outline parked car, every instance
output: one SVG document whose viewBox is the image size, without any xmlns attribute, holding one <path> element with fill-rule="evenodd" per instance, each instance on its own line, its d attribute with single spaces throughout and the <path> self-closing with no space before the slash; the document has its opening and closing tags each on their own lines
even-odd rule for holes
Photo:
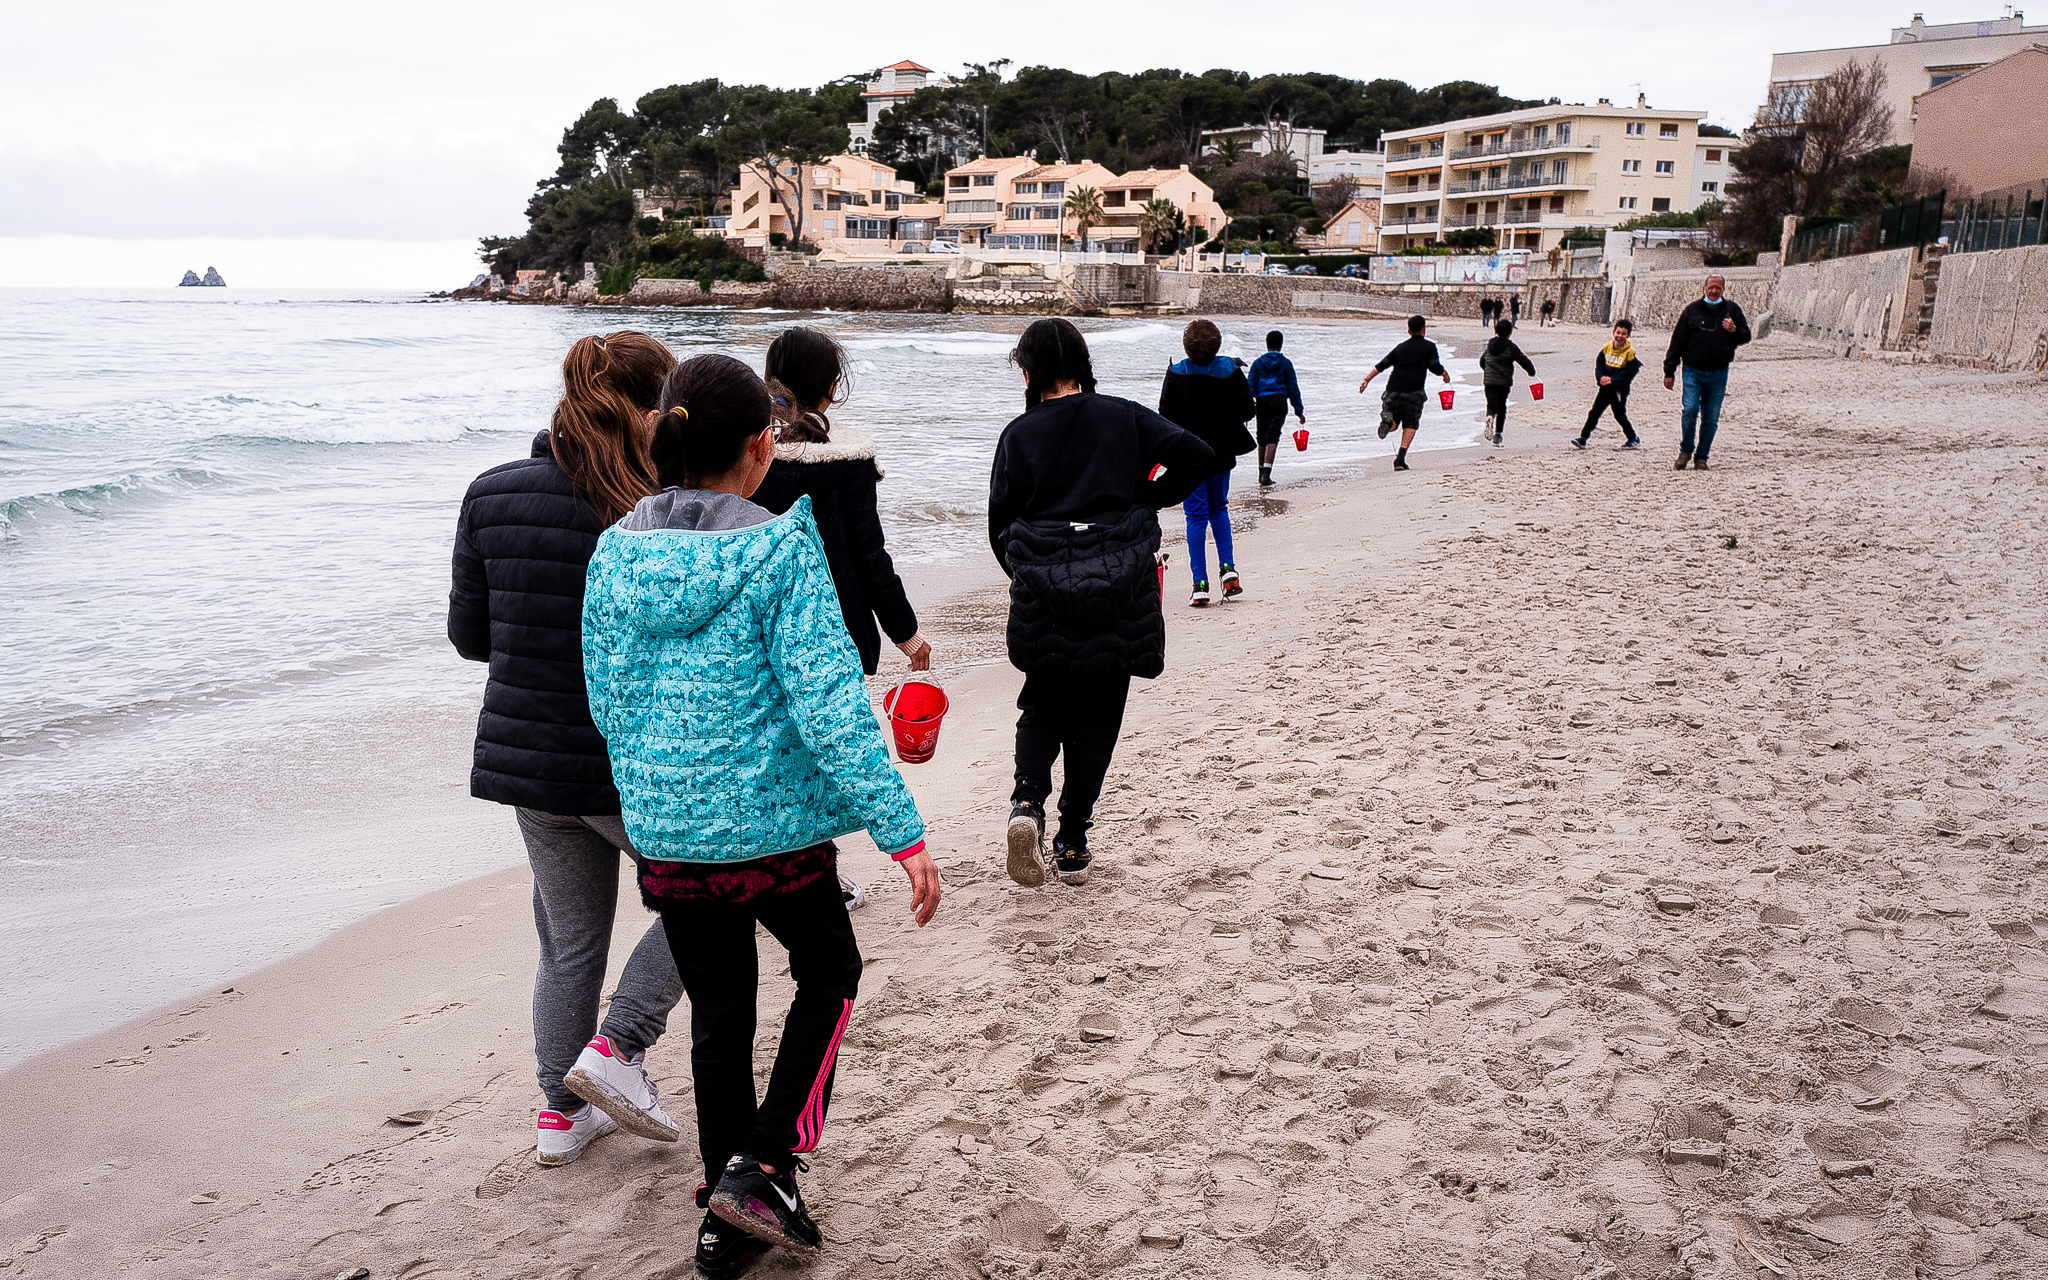
<svg viewBox="0 0 2048 1280">
<path fill-rule="evenodd" d="M 928 252 L 926 242 L 913 240 L 903 242 L 899 250 L 899 254 L 916 254 Z"/>
<path fill-rule="evenodd" d="M 927 251 L 934 254 L 957 254 L 961 252 L 957 243 L 943 240 L 932 240 Z"/>
<path fill-rule="evenodd" d="M 1345 265 L 1336 272 L 1337 276 L 1352 278 L 1369 277 L 1369 271 L 1363 264 L 1351 263 Z"/>
<path fill-rule="evenodd" d="M 1293 274 L 1290 269 L 1282 265 L 1275 264 L 1265 267 L 1261 274 L 1272 276 L 1285 276 Z"/>
<path fill-rule="evenodd" d="M 1307 264 L 1302 264 L 1293 268 L 1292 274 L 1299 275 L 1314 275 L 1319 274 L 1313 265 Z"/>
</svg>

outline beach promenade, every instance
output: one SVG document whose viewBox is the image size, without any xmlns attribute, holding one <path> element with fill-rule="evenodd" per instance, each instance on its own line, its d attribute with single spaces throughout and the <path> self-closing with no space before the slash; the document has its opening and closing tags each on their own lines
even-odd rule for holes
<svg viewBox="0 0 2048 1280">
<path fill-rule="evenodd" d="M 1017 672 L 992 662 L 955 679 L 937 761 L 908 769 L 948 891 L 932 927 L 910 927 L 903 881 L 865 839 L 847 841 L 847 863 L 874 898 L 854 919 L 868 962 L 809 1196 L 828 1245 L 804 1274 L 837 1277 L 1429 1277 L 2018 1276 L 2048 1274 L 2048 779 L 2041 738 L 2048 432 L 2041 384 L 1938 367 L 1843 361 L 1779 337 L 1743 349 L 1710 473 L 1673 473 L 1678 396 L 1642 377 L 1630 408 L 1648 447 L 1624 454 L 1611 427 L 1575 454 L 1596 331 L 1529 328 L 1517 337 L 1546 374 L 1547 400 L 1514 407 L 1505 448 L 1414 455 L 1415 472 L 1279 491 L 1238 540 L 1247 596 L 1201 613 L 1170 607 L 1167 675 L 1135 688 L 1084 888 L 1019 889 L 1001 870 Z M 567 1169 L 533 1165 L 530 875 L 517 868 L 391 908 L 289 959 L 7 1073 L 15 1120 L 0 1180 L 0 1276 L 601 1277 L 687 1276 L 700 1171 L 693 1146 L 608 1136 Z M 991 588 L 927 611 L 942 655 L 1000 653 L 1001 596 Z M 681 1025 L 648 1059 L 687 1134 L 690 1080 Z M 768 972 L 760 1001 L 771 1046 L 790 983 Z M 647 917 L 622 906 L 615 968 Z M 757 1274 L 799 1273 L 778 1253 Z"/>
</svg>

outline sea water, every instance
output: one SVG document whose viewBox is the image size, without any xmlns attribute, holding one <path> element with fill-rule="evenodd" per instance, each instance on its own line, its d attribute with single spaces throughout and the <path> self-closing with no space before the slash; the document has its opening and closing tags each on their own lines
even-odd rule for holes
<svg viewBox="0 0 2048 1280">
<path fill-rule="evenodd" d="M 456 728 L 475 711 L 476 678 L 455 668 L 444 634 L 451 534 L 463 490 L 479 471 L 528 454 L 560 391 L 560 357 L 576 336 L 632 327 L 657 335 L 681 356 L 721 350 L 759 368 L 769 341 L 792 323 L 820 325 L 844 342 L 852 364 L 851 397 L 832 416 L 871 437 L 888 472 L 879 499 L 892 553 L 908 569 L 985 556 L 985 489 L 994 440 L 1021 408 L 1021 377 L 1005 360 L 1027 318 L 689 309 L 629 310 L 425 302 L 418 295 L 186 290 L 0 292 L 0 621 L 7 659 L 1 689 L 0 995 L 17 1015 L 0 1034 L 0 1064 L 283 954 L 378 906 L 505 864 L 504 841 L 478 852 L 454 830 L 429 845 L 382 839 L 350 795 L 374 795 L 389 749 L 363 749 L 398 710 Z M 1358 378 L 1404 336 L 1398 325 L 1282 321 L 1314 433 L 1307 455 L 1285 440 L 1278 475 L 1287 485 L 1349 476 L 1392 451 L 1375 433 L 1378 394 L 1357 395 Z M 1178 322 L 1153 319 L 1082 319 L 1102 391 L 1154 404 L 1165 365 L 1180 356 Z M 1462 393 L 1455 413 L 1429 412 L 1420 448 L 1470 444 L 1478 438 L 1477 337 L 1437 334 Z M 1225 354 L 1254 359 L 1274 321 L 1222 320 Z M 333 842 L 276 839 L 283 796 L 296 816 L 322 812 Z M 318 743 L 357 723 L 356 749 Z M 210 838 L 167 840 L 165 832 L 198 824 Z M 78 986 L 83 963 L 99 975 L 89 991 Z M 438 784 L 466 790 L 459 768 Z"/>
</svg>

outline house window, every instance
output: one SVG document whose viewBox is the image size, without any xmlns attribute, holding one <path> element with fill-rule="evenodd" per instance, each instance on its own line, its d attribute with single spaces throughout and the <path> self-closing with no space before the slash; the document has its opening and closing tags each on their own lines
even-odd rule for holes
<svg viewBox="0 0 2048 1280">
<path fill-rule="evenodd" d="M 866 138 L 855 138 L 853 141 L 853 154 L 864 154 L 868 144 Z"/>
<path fill-rule="evenodd" d="M 1621 210 L 1630 210 L 1636 208 L 1636 197 L 1623 196 L 1618 198 L 1618 203 L 1617 208 Z"/>
<path fill-rule="evenodd" d="M 1431 172 L 1428 176 L 1428 188 L 1435 189 L 1441 185 L 1441 174 L 1438 172 Z"/>
<path fill-rule="evenodd" d="M 1152 199 L 1154 192 L 1150 189 L 1132 189 L 1129 194 L 1132 202 L 1142 204 Z"/>
<path fill-rule="evenodd" d="M 1671 202 L 1669 198 L 1653 198 L 1652 207 L 1652 212 L 1661 213 L 1670 211 Z"/>
<path fill-rule="evenodd" d="M 1346 224 L 1344 243 L 1355 246 L 1361 242 L 1362 222 L 1353 221 Z"/>
<path fill-rule="evenodd" d="M 1553 182 L 1562 183 L 1566 181 L 1568 173 L 1568 161 L 1562 158 L 1552 160 L 1551 169 L 1551 178 Z"/>
<path fill-rule="evenodd" d="M 1538 145 L 1547 142 L 1549 133 L 1549 125 L 1536 125 L 1532 130 L 1533 139 Z"/>
<path fill-rule="evenodd" d="M 1050 182 L 1043 184 L 1042 195 L 1051 198 L 1059 198 L 1065 196 L 1065 182 Z"/>
<path fill-rule="evenodd" d="M 1641 173 L 1642 160 L 1636 159 L 1627 159 L 1622 162 L 1622 170 L 1625 174 L 1630 173 Z"/>
<path fill-rule="evenodd" d="M 836 219 L 831 218 L 826 218 L 822 220 L 825 233 L 829 235 L 834 233 Z"/>
<path fill-rule="evenodd" d="M 842 196 L 838 193 L 827 193 L 825 206 L 827 209 L 836 210 L 841 208 L 843 201 Z"/>
<path fill-rule="evenodd" d="M 1664 160 L 1656 162 L 1655 170 L 1658 175 L 1671 176 L 1675 171 L 1675 161 Z"/>
<path fill-rule="evenodd" d="M 1554 196 L 1550 198 L 1549 207 L 1549 211 L 1553 213 L 1564 213 L 1566 202 L 1564 196 Z"/>
<path fill-rule="evenodd" d="M 1678 137 L 1679 131 L 1678 126 L 1674 123 L 1660 124 L 1660 139 L 1674 139 Z"/>
<path fill-rule="evenodd" d="M 1704 154 L 1704 160 L 1708 163 L 1721 163 L 1721 149 L 1707 149 Z"/>
<path fill-rule="evenodd" d="M 815 210 L 822 210 L 824 206 L 823 196 L 814 192 L 812 199 L 811 209 Z"/>
<path fill-rule="evenodd" d="M 817 169 L 814 174 L 814 182 L 820 184 L 826 184 L 832 182 L 832 171 L 828 169 Z"/>
<path fill-rule="evenodd" d="M 1632 137 L 1645 136 L 1645 125 L 1640 122 L 1625 123 L 1625 135 Z"/>
<path fill-rule="evenodd" d="M 1036 195 L 1038 192 L 1038 183 L 1020 183 L 1015 184 L 1015 192 L 1019 195 Z"/>
<path fill-rule="evenodd" d="M 1572 127 L 1568 121 L 1557 126 L 1557 140 L 1560 145 L 1567 144 L 1571 141 Z"/>
<path fill-rule="evenodd" d="M 970 183 L 970 178 L 966 175 L 948 175 L 948 188 L 966 189 Z"/>
<path fill-rule="evenodd" d="M 977 174 L 972 177 L 973 186 L 992 186 L 996 185 L 996 179 L 994 174 Z"/>
<path fill-rule="evenodd" d="M 1713 181 L 1706 181 L 1701 183 L 1701 191 L 1705 194 L 1712 194 L 1717 192 L 1719 184 Z"/>
</svg>

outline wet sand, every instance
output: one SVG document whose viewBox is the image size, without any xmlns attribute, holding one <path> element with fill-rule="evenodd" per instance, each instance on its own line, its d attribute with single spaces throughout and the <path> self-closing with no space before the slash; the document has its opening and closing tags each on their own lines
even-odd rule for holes
<svg viewBox="0 0 2048 1280">
<path fill-rule="evenodd" d="M 1574 454 L 1592 330 L 1524 331 L 1550 396 L 1512 411 L 1509 448 L 1419 455 L 1415 472 L 1281 492 L 1239 542 L 1247 597 L 1202 613 L 1171 607 L 1169 673 L 1137 689 L 1095 837 L 1098 873 L 1086 888 L 1018 889 L 1002 875 L 999 836 L 1017 673 L 991 662 L 948 681 L 954 704 L 935 763 L 909 769 L 949 891 L 930 929 L 910 928 L 903 879 L 864 839 L 845 842 L 873 902 L 855 917 L 868 966 L 826 1136 L 806 1185 L 829 1247 L 805 1268 L 772 1254 L 760 1276 L 1400 1275 L 1421 1277 L 2018 1276 L 2048 1272 L 2048 906 L 2042 890 L 2042 526 L 2048 419 L 2039 385 L 1839 359 L 1773 338 L 1736 368 L 1713 472 L 1672 473 L 1677 397 L 1644 378 L 1633 399 L 1648 448 L 1623 454 L 1611 426 Z M 628 1277 L 689 1274 L 696 1153 L 616 1134 L 564 1170 L 533 1166 L 529 877 L 512 869 L 391 908 L 290 959 L 7 1073 L 18 1119 L 0 1182 L 0 1275 Z M 999 655 L 999 598 L 983 592 L 929 612 L 945 653 Z M 691 1106 L 686 1046 L 672 1036 L 649 1059 L 687 1130 Z M 789 984 L 764 964 L 762 1066 Z M 646 925 L 636 906 L 621 912 L 622 943 Z"/>
</svg>

